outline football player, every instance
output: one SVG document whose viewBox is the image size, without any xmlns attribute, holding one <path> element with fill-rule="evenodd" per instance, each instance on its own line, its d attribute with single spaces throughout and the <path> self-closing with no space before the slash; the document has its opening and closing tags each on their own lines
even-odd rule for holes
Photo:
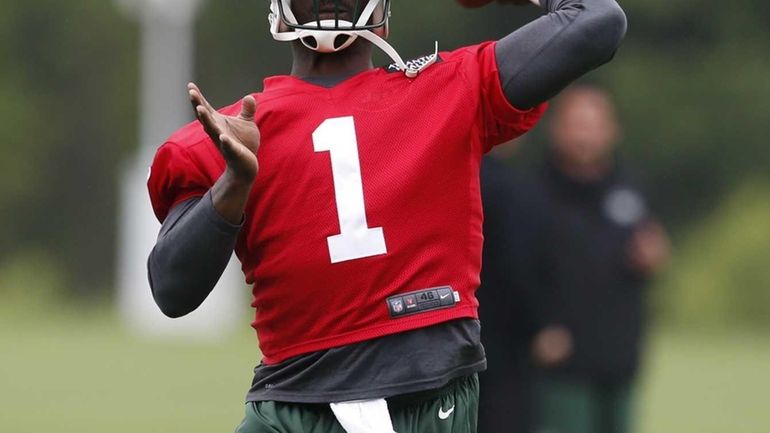
<svg viewBox="0 0 770 433">
<path fill-rule="evenodd" d="M 254 323 L 264 358 L 255 371 L 240 432 L 474 432 L 476 423 L 479 372 L 486 368 L 475 295 L 481 266 L 482 218 L 478 179 L 480 158 L 491 148 L 531 130 L 545 110 L 544 102 L 579 76 L 610 60 L 626 31 L 625 15 L 614 0 L 539 0 L 545 16 L 503 38 L 405 62 L 387 42 L 390 0 L 271 0 L 270 27 L 274 39 L 291 42 L 293 65 L 289 75 L 266 78 L 263 90 L 217 112 L 193 83 L 188 90 L 198 120 L 175 133 L 158 149 L 148 184 L 153 208 L 163 227 L 148 264 L 154 299 L 165 314 L 178 318 L 196 309 L 212 290 L 234 249 L 253 288 Z M 374 68 L 371 57 L 376 46 L 395 60 L 392 66 Z M 476 8 L 493 0 L 461 0 L 462 5 Z"/>
</svg>

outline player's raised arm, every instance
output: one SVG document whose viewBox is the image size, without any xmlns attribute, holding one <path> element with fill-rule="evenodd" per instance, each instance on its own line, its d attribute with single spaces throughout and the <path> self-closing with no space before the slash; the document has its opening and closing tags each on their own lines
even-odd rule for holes
<svg viewBox="0 0 770 433">
<path fill-rule="evenodd" d="M 243 210 L 255 177 L 258 171 L 258 162 L 256 156 L 260 141 L 260 135 L 259 130 L 254 121 L 256 109 L 256 102 L 253 96 L 247 96 L 243 99 L 241 113 L 237 116 L 227 116 L 219 113 L 209 104 L 198 87 L 193 83 L 189 83 L 188 88 L 190 99 L 197 117 L 206 132 L 215 144 L 226 161 L 227 167 L 221 178 L 217 182 L 212 189 L 212 197 L 215 208 L 225 219 L 234 224 L 238 224 L 242 218 Z"/>
<path fill-rule="evenodd" d="M 244 98 L 239 116 L 226 116 L 213 109 L 196 85 L 190 84 L 188 90 L 195 114 L 225 160 L 227 168 L 213 186 L 203 197 L 192 198 L 176 205 L 164 220 L 158 240 L 148 259 L 148 275 L 154 298 L 161 311 L 169 317 L 181 317 L 195 310 L 208 296 L 223 273 L 232 254 L 243 216 L 244 208 L 258 169 L 256 154 L 260 140 L 259 131 L 254 121 L 256 102 L 251 95 Z"/>
<path fill-rule="evenodd" d="M 496 48 L 496 56 L 501 80 L 506 96 L 513 106 L 522 109 L 529 109 L 551 98 L 579 77 L 609 61 L 613 56 L 626 32 L 627 24 L 625 14 L 615 0 L 530 0 L 545 10 L 546 14 L 500 40 Z M 457 0 L 466 7 L 476 7 L 493 2 L 492 0 Z M 525 0 L 497 0 L 504 4 L 524 4 Z"/>
</svg>

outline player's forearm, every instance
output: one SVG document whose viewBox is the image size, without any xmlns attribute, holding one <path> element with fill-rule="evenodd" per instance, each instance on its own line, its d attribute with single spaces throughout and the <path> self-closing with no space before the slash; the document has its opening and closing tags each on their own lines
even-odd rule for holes
<svg viewBox="0 0 770 433">
<path fill-rule="evenodd" d="M 213 204 L 213 189 L 201 199 L 194 199 L 180 204 L 173 209 L 164 223 L 158 240 L 148 259 L 148 275 L 154 298 L 161 311 L 169 317 L 181 317 L 195 310 L 208 296 L 224 271 L 232 254 L 240 226 L 231 224 L 220 215 Z M 242 215 L 242 207 L 238 214 Z"/>
<path fill-rule="evenodd" d="M 253 179 L 240 179 L 229 170 L 226 170 L 211 189 L 211 196 L 214 207 L 219 215 L 220 215 L 231 224 L 240 224 L 243 218 L 244 209 L 253 183 Z"/>
<path fill-rule="evenodd" d="M 497 60 L 504 91 L 512 105 L 521 109 L 528 109 L 548 100 L 579 77 L 609 61 L 613 56 L 625 34 L 627 24 L 625 14 L 615 0 L 540 0 L 540 4 L 548 13 L 499 41 L 496 50 Z"/>
</svg>

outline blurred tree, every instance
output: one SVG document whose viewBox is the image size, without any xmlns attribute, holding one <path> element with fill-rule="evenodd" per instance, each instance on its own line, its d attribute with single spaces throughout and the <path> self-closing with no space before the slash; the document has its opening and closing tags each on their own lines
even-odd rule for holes
<svg viewBox="0 0 770 433">
<path fill-rule="evenodd" d="M 69 270 L 60 278 L 66 287 L 85 292 L 107 287 L 112 270 L 114 229 L 116 168 L 136 140 L 136 50 L 136 30 L 120 18 L 111 3 L 100 0 L 84 0 L 76 2 L 51 0 L 4 3 L 0 21 L 0 112 L 4 127 L 0 129 L 0 145 L 4 156 L 0 160 L 0 193 L 3 202 L 0 217 L 0 263 L 27 249 L 46 249 L 58 267 Z"/>
<path fill-rule="evenodd" d="M 680 253 L 667 277 L 662 281 L 656 307 L 665 320 L 688 327 L 728 329 L 738 327 L 750 328 L 760 326 L 767 330 L 770 326 L 770 268 L 767 264 L 770 251 L 770 199 L 770 181 L 754 178 L 743 181 L 735 193 L 730 195 L 715 211 L 686 232 Z"/>
<path fill-rule="evenodd" d="M 691 0 L 668 2 L 660 0 L 623 1 L 630 19 L 629 35 L 615 62 L 601 74 L 616 93 L 625 116 L 627 155 L 648 169 L 653 190 L 666 216 L 676 225 L 686 225 L 710 210 L 740 183 L 745 176 L 756 175 L 767 176 L 770 156 L 765 143 L 765 130 L 770 121 L 770 56 L 770 28 L 767 24 L 770 8 L 764 1 L 740 0 L 717 6 Z"/>
</svg>

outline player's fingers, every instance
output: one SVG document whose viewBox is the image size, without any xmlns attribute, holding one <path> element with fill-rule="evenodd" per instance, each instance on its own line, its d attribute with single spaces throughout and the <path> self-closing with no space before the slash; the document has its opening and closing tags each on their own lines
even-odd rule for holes
<svg viewBox="0 0 770 433">
<path fill-rule="evenodd" d="M 223 154 L 227 157 L 231 156 L 233 152 L 233 148 L 231 140 L 229 139 L 227 135 L 223 134 L 219 135 L 219 140 L 222 144 L 221 146 Z"/>
<path fill-rule="evenodd" d="M 221 148 L 223 155 L 225 159 L 230 161 L 234 161 L 239 159 L 239 149 L 241 146 L 234 141 L 231 137 L 225 134 L 221 134 L 219 137 L 220 142 L 222 143 Z"/>
<path fill-rule="evenodd" d="M 197 104 L 194 102 L 192 102 L 193 108 L 197 119 L 202 123 L 206 122 L 205 121 L 202 115 L 208 111 L 201 105 Z"/>
<path fill-rule="evenodd" d="M 196 111 L 199 120 L 203 126 L 204 130 L 212 139 L 219 146 L 221 142 L 218 138 L 223 134 L 210 112 L 202 106 L 196 106 Z"/>
<path fill-rule="evenodd" d="M 190 92 L 191 96 L 199 105 L 203 105 L 206 109 L 213 112 L 215 110 L 207 100 L 198 86 L 194 83 L 190 82 L 188 85 L 188 91 Z"/>
<path fill-rule="evenodd" d="M 241 112 L 239 117 L 244 120 L 253 121 L 255 116 L 257 105 L 256 99 L 252 95 L 248 95 L 242 99 L 242 105 Z"/>
<path fill-rule="evenodd" d="M 195 108 L 199 105 L 202 105 L 202 103 L 199 92 L 195 86 L 191 83 L 189 84 L 188 85 L 188 95 L 189 99 Z"/>
<path fill-rule="evenodd" d="M 197 116 L 198 116 L 197 112 L 197 108 L 200 104 L 197 98 L 197 93 L 192 90 L 188 90 L 188 98 L 196 115 Z"/>
<path fill-rule="evenodd" d="M 190 100 L 194 107 L 198 107 L 199 106 L 211 112 L 214 112 L 214 110 L 206 101 L 198 91 L 193 89 L 188 92 Z"/>
</svg>

